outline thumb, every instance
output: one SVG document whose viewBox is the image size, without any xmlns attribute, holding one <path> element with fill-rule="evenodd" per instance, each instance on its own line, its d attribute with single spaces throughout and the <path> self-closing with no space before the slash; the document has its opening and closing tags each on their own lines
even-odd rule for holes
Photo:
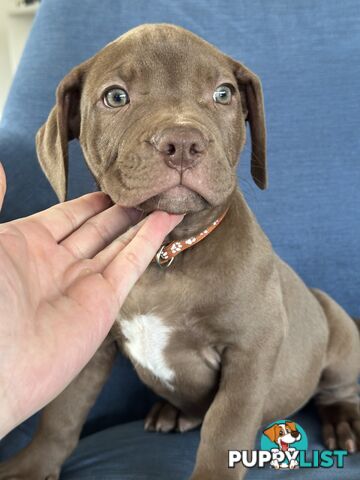
<svg viewBox="0 0 360 480">
<path fill-rule="evenodd" d="M 1 163 L 0 161 L 0 211 L 1 209 L 5 195 L 6 189 L 6 179 L 5 172 Z"/>
</svg>

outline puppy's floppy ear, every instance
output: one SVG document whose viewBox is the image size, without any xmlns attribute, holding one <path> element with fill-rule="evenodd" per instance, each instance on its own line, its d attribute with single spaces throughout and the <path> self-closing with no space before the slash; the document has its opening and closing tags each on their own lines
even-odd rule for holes
<svg viewBox="0 0 360 480">
<path fill-rule="evenodd" d="M 256 75 L 242 64 L 235 62 L 235 74 L 240 92 L 243 98 L 243 108 L 245 109 L 246 119 L 250 127 L 252 147 L 251 166 L 251 173 L 254 181 L 260 189 L 265 189 L 267 185 L 266 145 L 266 132 L 264 106 L 262 88 L 260 80 Z"/>
<path fill-rule="evenodd" d="M 279 426 L 276 424 L 272 426 L 263 431 L 263 434 L 267 436 L 272 442 L 276 443 L 276 439 L 278 438 L 278 432 Z"/>
<path fill-rule="evenodd" d="M 56 104 L 52 109 L 46 122 L 39 130 L 36 136 L 36 144 L 37 152 L 40 164 L 45 174 L 52 186 L 60 201 L 66 200 L 67 187 L 68 165 L 68 141 L 79 137 L 80 127 L 80 100 L 83 80 L 86 69 L 87 61 L 70 71 L 59 84 L 56 93 Z"/>
<path fill-rule="evenodd" d="M 285 425 L 290 428 L 291 431 L 297 431 L 297 427 L 295 423 L 296 422 L 291 421 L 287 421 Z"/>
</svg>

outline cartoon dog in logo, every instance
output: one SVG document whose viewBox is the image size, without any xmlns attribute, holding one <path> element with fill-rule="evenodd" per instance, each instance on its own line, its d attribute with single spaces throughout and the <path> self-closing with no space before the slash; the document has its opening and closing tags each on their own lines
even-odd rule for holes
<svg viewBox="0 0 360 480">
<path fill-rule="evenodd" d="M 284 423 L 275 424 L 268 428 L 263 432 L 271 441 L 279 446 L 270 450 L 274 453 L 281 452 L 293 452 L 297 450 L 293 447 L 288 447 L 293 443 L 298 441 L 301 439 L 301 435 L 297 428 L 295 422 L 288 421 Z M 297 460 L 291 460 L 289 464 L 285 462 L 281 463 L 276 459 L 271 462 L 271 465 L 276 469 L 280 469 L 284 468 L 288 469 L 294 469 L 299 467 L 299 464 Z"/>
</svg>

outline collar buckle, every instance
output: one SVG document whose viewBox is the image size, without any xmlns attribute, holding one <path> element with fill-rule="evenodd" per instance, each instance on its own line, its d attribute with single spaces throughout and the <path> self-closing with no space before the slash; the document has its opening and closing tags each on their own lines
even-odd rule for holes
<svg viewBox="0 0 360 480">
<path fill-rule="evenodd" d="M 164 243 L 158 251 L 155 257 L 157 263 L 160 268 L 165 269 L 169 267 L 172 263 L 174 261 L 174 257 L 168 258 L 168 256 L 166 252 L 164 252 L 164 250 L 166 246 Z"/>
</svg>

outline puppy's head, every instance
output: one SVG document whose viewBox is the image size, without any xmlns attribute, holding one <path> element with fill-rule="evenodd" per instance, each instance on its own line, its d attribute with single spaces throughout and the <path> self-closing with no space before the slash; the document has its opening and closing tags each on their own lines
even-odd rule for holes
<svg viewBox="0 0 360 480">
<path fill-rule="evenodd" d="M 236 165 L 246 137 L 246 122 L 249 122 L 252 140 L 252 177 L 260 188 L 266 188 L 265 126 L 261 83 L 255 74 L 192 33 L 173 25 L 144 25 L 132 30 L 108 45 L 96 55 L 72 70 L 58 86 L 55 105 L 47 121 L 37 133 L 37 149 L 41 165 L 60 200 L 66 198 L 68 161 L 67 148 L 68 140 L 79 138 L 88 165 L 102 191 L 106 192 L 114 202 L 126 207 L 136 207 L 146 212 L 158 209 L 174 213 L 188 213 L 219 206 L 228 200 L 236 185 Z"/>
<path fill-rule="evenodd" d="M 289 444 L 299 441 L 301 439 L 301 435 L 296 426 L 294 422 L 289 421 L 284 424 L 275 424 L 267 429 L 263 432 L 272 442 L 277 443 L 282 450 L 286 450 Z"/>
</svg>

